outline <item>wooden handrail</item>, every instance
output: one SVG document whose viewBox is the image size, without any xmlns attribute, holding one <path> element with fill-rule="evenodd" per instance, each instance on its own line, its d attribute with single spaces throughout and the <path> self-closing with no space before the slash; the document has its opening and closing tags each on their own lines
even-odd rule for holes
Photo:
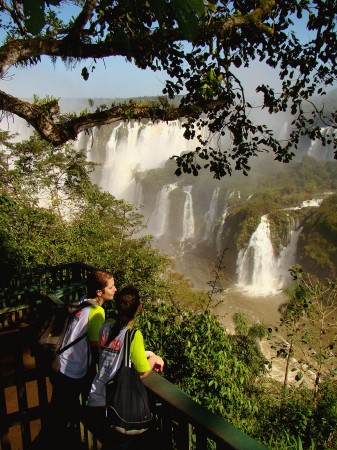
<svg viewBox="0 0 337 450">
<path fill-rule="evenodd" d="M 183 417 L 186 422 L 199 429 L 202 433 L 216 442 L 222 448 L 230 450 L 267 450 L 266 446 L 252 438 L 224 420 L 224 419 L 212 413 L 196 402 L 175 385 L 156 373 L 152 371 L 143 381 L 148 390 L 167 407 L 177 413 L 179 417 Z"/>
</svg>

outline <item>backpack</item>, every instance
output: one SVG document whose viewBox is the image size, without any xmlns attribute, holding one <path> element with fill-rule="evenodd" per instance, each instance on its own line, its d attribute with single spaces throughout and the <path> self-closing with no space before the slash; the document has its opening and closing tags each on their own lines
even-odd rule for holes
<svg viewBox="0 0 337 450">
<path fill-rule="evenodd" d="M 115 374 L 106 384 L 106 414 L 108 426 L 123 434 L 130 435 L 136 435 L 142 433 L 148 429 L 152 420 L 152 414 L 150 410 L 147 393 L 146 389 L 134 367 L 132 366 L 130 356 L 130 345 L 136 331 L 135 329 L 126 331 L 123 354 L 123 359 L 120 367 Z"/>
<path fill-rule="evenodd" d="M 41 315 L 37 325 L 32 348 L 32 354 L 36 357 L 39 368 L 48 374 L 53 372 L 57 372 L 60 368 L 60 364 L 59 355 L 86 337 L 86 333 L 80 336 L 72 342 L 63 347 L 62 344 L 68 325 L 71 320 L 80 310 L 93 304 L 93 301 L 87 300 L 80 303 L 64 303 L 60 298 L 53 294 L 48 294 L 43 297 Z"/>
</svg>

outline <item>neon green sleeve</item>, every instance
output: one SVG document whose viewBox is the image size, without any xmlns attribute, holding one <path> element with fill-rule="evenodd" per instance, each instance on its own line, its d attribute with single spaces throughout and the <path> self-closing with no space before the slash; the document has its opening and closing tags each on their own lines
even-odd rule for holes
<svg viewBox="0 0 337 450">
<path fill-rule="evenodd" d="M 142 373 L 150 370 L 150 366 L 145 354 L 145 350 L 143 338 L 142 333 L 138 330 L 137 330 L 131 344 L 130 350 L 131 354 L 131 360 L 135 368 L 138 373 Z"/>
<path fill-rule="evenodd" d="M 99 340 L 99 332 L 101 328 L 105 321 L 105 311 L 101 306 L 97 305 L 92 305 L 94 306 L 90 306 L 90 310 L 88 320 L 88 328 L 87 337 L 89 342 L 98 342 Z"/>
</svg>

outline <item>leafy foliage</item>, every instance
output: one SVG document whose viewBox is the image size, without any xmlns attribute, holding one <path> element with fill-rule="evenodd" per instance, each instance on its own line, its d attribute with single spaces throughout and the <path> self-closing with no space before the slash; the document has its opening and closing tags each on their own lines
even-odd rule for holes
<svg viewBox="0 0 337 450">
<path fill-rule="evenodd" d="M 336 263 L 337 259 L 337 196 L 333 195 L 323 201 L 319 209 L 312 214 L 304 223 L 303 233 L 300 237 L 299 244 L 299 248 L 302 249 L 302 256 L 300 262 L 307 271 L 313 272 L 319 275 L 326 273 L 331 277 L 335 277 L 337 273 Z"/>
<path fill-rule="evenodd" d="M 255 353 L 257 346 L 256 339 L 265 336 L 265 327 L 254 324 L 250 326 L 246 317 L 240 313 L 234 319 L 236 326 L 235 334 L 229 335 L 210 312 L 195 313 L 158 299 L 154 299 L 145 305 L 141 314 L 137 319 L 137 324 L 142 330 L 147 348 L 155 350 L 165 359 L 164 377 L 177 385 L 201 404 L 275 450 L 296 449 L 321 449 L 336 448 L 336 412 L 337 402 L 335 384 L 335 378 L 328 372 L 322 380 L 313 402 L 313 390 L 304 383 L 299 386 L 290 383 L 286 391 L 281 383 L 271 380 L 261 368 L 266 359 Z M 287 309 L 290 321 L 293 302 L 290 297 Z M 310 293 L 303 284 L 303 301 Z M 294 317 L 299 315 L 300 311 L 294 310 Z M 241 338 L 250 336 L 251 340 Z M 321 285 L 318 281 L 316 288 Z"/>
<path fill-rule="evenodd" d="M 265 358 L 259 346 L 259 341 L 266 337 L 268 334 L 268 326 L 263 324 L 255 323 L 249 327 L 248 317 L 244 314 L 240 313 L 235 313 L 233 317 L 235 328 L 235 334 L 229 337 L 235 349 L 234 351 L 238 359 L 246 364 L 250 369 L 252 373 L 256 376 L 266 373 L 268 362 Z"/>
<path fill-rule="evenodd" d="M 209 312 L 197 314 L 161 302 L 157 304 L 152 304 L 151 308 L 145 310 L 139 318 L 139 324 L 142 329 L 148 347 L 158 349 L 165 361 L 165 377 L 179 386 L 198 402 L 214 412 L 237 424 L 241 424 L 244 417 L 250 416 L 254 411 L 256 407 L 255 401 L 246 402 L 246 390 L 252 376 L 248 367 L 237 358 L 225 330 Z"/>
</svg>

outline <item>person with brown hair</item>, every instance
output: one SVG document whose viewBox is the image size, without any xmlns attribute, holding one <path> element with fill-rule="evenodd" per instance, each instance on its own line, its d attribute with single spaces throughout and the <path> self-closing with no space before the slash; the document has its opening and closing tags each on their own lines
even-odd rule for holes
<svg viewBox="0 0 337 450">
<path fill-rule="evenodd" d="M 114 284 L 114 278 L 111 272 L 101 270 L 96 270 L 89 274 L 87 281 L 87 297 L 86 302 L 90 302 L 89 306 L 82 309 L 73 317 L 68 326 L 61 347 L 66 347 L 70 343 L 77 342 L 59 355 L 60 363 L 60 370 L 50 379 L 53 389 L 51 403 L 54 426 L 67 427 L 73 422 L 78 422 L 80 411 L 80 394 L 87 395 L 96 372 L 96 366 L 98 359 L 99 332 L 105 321 L 105 311 L 102 307 L 104 303 L 113 299 L 117 290 Z M 85 339 L 77 339 L 85 334 Z"/>
</svg>

